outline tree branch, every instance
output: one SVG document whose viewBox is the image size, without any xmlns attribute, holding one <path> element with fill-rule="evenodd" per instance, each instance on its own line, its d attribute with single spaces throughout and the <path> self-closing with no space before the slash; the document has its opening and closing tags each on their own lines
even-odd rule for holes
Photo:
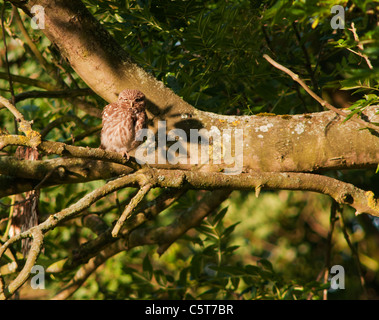
<svg viewBox="0 0 379 320">
<path fill-rule="evenodd" d="M 9 144 L 18 145 L 25 145 L 30 147 L 35 148 L 41 143 L 41 135 L 37 132 L 33 130 L 32 131 L 31 122 L 25 120 L 23 116 L 17 109 L 17 108 L 6 99 L 0 95 L 0 103 L 6 107 L 14 116 L 19 126 L 20 131 L 24 133 L 27 137 L 10 135 L 6 136 L 0 136 L 0 150 Z"/>
<path fill-rule="evenodd" d="M 326 101 L 321 98 L 317 95 L 301 80 L 299 76 L 287 68 L 278 63 L 271 58 L 266 54 L 262 56 L 276 68 L 284 72 L 290 76 L 293 80 L 300 84 L 307 93 L 319 103 L 324 107 L 335 112 L 345 118 L 347 118 L 349 114 L 344 111 L 333 106 Z M 374 130 L 379 132 L 379 127 L 360 118 L 354 116 L 350 119 L 366 127 Z"/>
<path fill-rule="evenodd" d="M 8 287 L 2 287 L 0 284 L 0 299 L 3 300 L 8 298 L 13 295 L 15 291 L 19 289 L 25 282 L 29 277 L 32 269 L 40 253 L 42 247 L 43 241 L 43 233 L 37 228 L 33 228 L 29 233 L 33 240 L 31 246 L 26 262 L 23 268 L 16 278 L 10 283 Z M 6 247 L 5 244 L 0 248 L 0 258 L 5 250 Z M 3 286 L 4 283 L 1 274 L 0 275 L 1 280 L 0 282 Z"/>
<path fill-rule="evenodd" d="M 161 244 L 159 252 L 163 253 L 169 245 L 189 229 L 197 225 L 208 214 L 223 201 L 231 190 L 250 190 L 254 188 L 275 189 L 304 190 L 319 192 L 330 196 L 339 203 L 349 205 L 355 208 L 358 214 L 363 212 L 379 216 L 379 202 L 372 192 L 366 192 L 352 185 L 324 176 L 302 173 L 254 173 L 235 175 L 226 175 L 221 173 L 184 171 L 177 170 L 149 169 L 145 168 L 127 176 L 111 181 L 90 193 L 71 206 L 51 216 L 41 224 L 11 238 L 0 247 L 0 257 L 11 244 L 24 238 L 32 236 L 37 232 L 45 233 L 50 230 L 54 229 L 57 225 L 74 217 L 85 209 L 89 207 L 98 200 L 111 193 L 127 186 L 144 186 L 134 198 L 138 203 L 151 187 L 172 188 L 209 189 L 207 190 L 222 189 L 203 199 L 191 212 L 182 214 L 179 219 L 169 226 L 156 229 L 143 229 L 131 231 L 127 228 L 125 232 L 129 233 L 127 249 L 137 245 L 152 244 Z M 133 203 L 125 211 L 127 216 L 137 203 Z M 109 239 L 108 230 L 104 236 Z"/>
<path fill-rule="evenodd" d="M 4 175 L 11 176 L 22 179 L 29 179 L 35 181 L 42 181 L 49 174 L 51 175 L 44 182 L 41 187 L 50 186 L 56 184 L 60 184 L 77 183 L 96 180 L 109 179 L 118 176 L 131 173 L 132 169 L 123 165 L 110 162 L 76 158 L 59 158 L 44 160 L 20 160 L 13 157 L 0 157 L 0 175 Z M 5 187 L 0 189 L 0 198 L 6 195 L 8 195 L 6 185 L 0 184 Z M 20 192 L 29 191 L 24 188 L 21 190 L 15 189 Z"/>
<path fill-rule="evenodd" d="M 32 86 L 42 88 L 46 90 L 55 90 L 56 88 L 55 86 L 49 83 L 36 79 L 34 79 L 22 76 L 11 74 L 12 81 L 30 86 Z M 0 79 L 10 80 L 8 79 L 10 78 L 8 74 L 4 72 L 0 72 Z"/>
<path fill-rule="evenodd" d="M 168 189 L 155 199 L 140 208 L 137 214 L 132 215 L 125 223 L 122 232 L 122 239 L 120 240 L 128 239 L 128 235 L 135 229 L 147 221 L 152 219 L 169 207 L 185 193 L 188 189 L 184 187 L 179 189 Z M 61 263 L 55 264 L 50 268 L 51 272 L 60 272 L 64 270 L 72 270 L 82 263 L 86 263 L 89 259 L 95 256 L 106 247 L 119 240 L 111 236 L 112 227 L 99 234 L 96 239 L 88 241 L 75 250 L 72 255 Z M 125 250 L 125 245 L 123 245 L 123 250 Z"/>
<path fill-rule="evenodd" d="M 351 29 L 347 29 L 350 31 L 352 31 L 354 38 L 354 39 L 357 43 L 357 45 L 359 49 L 361 52 L 356 52 L 347 47 L 347 49 L 355 54 L 359 55 L 360 57 L 364 58 L 369 68 L 369 69 L 373 69 L 373 67 L 370 60 L 368 56 L 363 53 L 364 49 L 363 44 L 360 42 L 354 22 L 352 22 L 351 25 Z"/>
<path fill-rule="evenodd" d="M 220 129 L 243 129 L 243 165 L 245 169 L 282 172 L 295 171 L 308 172 L 323 168 L 334 169 L 342 167 L 347 168 L 356 167 L 361 161 L 356 157 L 363 154 L 365 165 L 375 166 L 379 161 L 379 155 L 374 151 L 378 149 L 378 138 L 366 130 L 358 131 L 363 125 L 355 126 L 348 121 L 343 126 L 339 126 L 340 121 L 334 111 L 303 115 L 253 116 L 225 116 L 197 110 L 182 99 L 131 61 L 128 55 L 93 16 L 80 1 L 56 0 L 34 0 L 26 2 L 10 1 L 20 7 L 29 15 L 32 6 L 38 4 L 45 8 L 46 28 L 42 30 L 51 41 L 56 44 L 60 51 L 87 85 L 108 102 L 114 102 L 119 92 L 126 88 L 136 88 L 145 93 L 148 101 L 149 119 L 167 119 L 167 131 L 179 127 L 188 133 L 194 128 L 210 130 L 214 128 Z M 379 122 L 374 108 L 368 108 L 363 113 L 372 122 Z M 377 131 L 377 127 L 364 121 L 364 128 L 369 127 Z M 154 131 L 158 122 L 154 121 Z"/>
<path fill-rule="evenodd" d="M 151 184 L 147 183 L 147 184 L 142 186 L 138 192 L 132 199 L 126 207 L 122 214 L 116 223 L 112 231 L 112 235 L 114 238 L 118 237 L 118 234 L 121 228 L 125 222 L 130 216 L 135 208 L 142 200 L 147 193 L 148 193 L 152 186 Z"/>
<path fill-rule="evenodd" d="M 235 176 L 224 175 L 220 173 L 198 172 L 189 172 L 174 170 L 144 169 L 135 173 L 109 182 L 104 186 L 95 190 L 80 200 L 75 204 L 49 217 L 49 219 L 37 226 L 40 230 L 45 232 L 54 228 L 60 223 L 69 219 L 85 209 L 104 196 L 125 187 L 135 187 L 142 183 L 143 185 L 148 180 L 152 187 L 171 188 L 181 188 L 187 185 L 191 189 L 211 190 L 216 189 L 251 190 L 258 186 L 265 189 L 279 189 L 312 191 L 328 195 L 341 204 L 346 204 L 351 206 L 357 210 L 356 214 L 367 213 L 375 216 L 379 216 L 379 207 L 378 200 L 371 191 L 366 192 L 352 185 L 329 177 L 312 174 L 298 173 L 256 173 L 242 174 Z M 29 232 L 24 232 L 8 240 L 3 246 L 7 246 L 14 241 L 29 236 Z"/>
<path fill-rule="evenodd" d="M 94 95 L 93 91 L 92 90 L 87 88 L 82 88 L 84 89 L 69 89 L 65 90 L 45 91 L 39 91 L 35 90 L 31 91 L 26 91 L 19 94 L 15 96 L 15 101 L 17 102 L 28 99 L 33 98 L 70 98 L 80 96 L 85 96 Z"/>
<path fill-rule="evenodd" d="M 62 116 L 51 122 L 41 131 L 41 138 L 44 139 L 49 132 L 53 129 L 59 126 L 64 123 L 72 121 L 80 127 L 84 129 L 87 129 L 87 127 L 84 123 L 79 117 L 73 115 L 69 115 L 67 114 L 63 116 Z"/>
<path fill-rule="evenodd" d="M 13 5 L 12 12 L 15 18 L 16 23 L 22 34 L 27 44 L 37 60 L 40 65 L 46 70 L 50 77 L 54 79 L 58 82 L 62 81 L 57 74 L 54 67 L 46 61 L 46 60 L 38 49 L 36 45 L 30 37 L 24 26 L 24 25 L 17 8 Z"/>
</svg>

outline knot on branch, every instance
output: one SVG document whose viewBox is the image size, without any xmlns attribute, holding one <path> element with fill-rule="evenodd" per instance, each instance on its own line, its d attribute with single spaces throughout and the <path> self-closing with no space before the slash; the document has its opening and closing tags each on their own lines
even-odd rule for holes
<svg viewBox="0 0 379 320">
<path fill-rule="evenodd" d="M 353 196 L 349 193 L 343 193 L 340 197 L 341 203 L 351 204 L 355 201 L 354 200 Z"/>
<path fill-rule="evenodd" d="M 29 141 L 29 146 L 35 149 L 40 145 L 42 140 L 41 139 L 41 135 L 39 132 L 35 131 L 30 128 L 30 129 L 25 132 L 24 132 Z"/>
<path fill-rule="evenodd" d="M 368 206 L 372 209 L 379 212 L 379 200 L 372 191 L 367 191 L 366 193 Z"/>
</svg>

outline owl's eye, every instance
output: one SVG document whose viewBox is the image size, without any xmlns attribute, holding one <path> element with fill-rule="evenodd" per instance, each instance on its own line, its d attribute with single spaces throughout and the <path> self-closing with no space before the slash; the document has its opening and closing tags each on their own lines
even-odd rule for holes
<svg viewBox="0 0 379 320">
<path fill-rule="evenodd" d="M 140 102 L 143 101 L 143 98 L 139 98 L 135 99 L 136 102 Z"/>
</svg>

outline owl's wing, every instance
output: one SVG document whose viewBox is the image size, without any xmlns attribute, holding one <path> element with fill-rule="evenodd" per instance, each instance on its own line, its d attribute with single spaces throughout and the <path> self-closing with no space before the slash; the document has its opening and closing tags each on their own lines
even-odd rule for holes
<svg viewBox="0 0 379 320">
<path fill-rule="evenodd" d="M 133 148 L 139 145 L 143 141 L 137 141 L 136 138 L 140 136 L 141 135 L 141 131 L 139 130 L 146 128 L 147 124 L 147 116 L 145 111 L 144 110 L 140 112 L 137 115 L 135 124 L 135 141 L 134 141 L 132 146 Z"/>
<path fill-rule="evenodd" d="M 101 149 L 107 149 L 105 145 L 103 143 L 103 135 L 105 131 L 109 128 L 110 122 L 109 120 L 118 108 L 118 104 L 116 103 L 112 103 L 107 105 L 103 108 L 102 115 L 102 123 L 103 127 L 101 133 L 101 143 L 99 147 Z"/>
<path fill-rule="evenodd" d="M 118 106 L 117 103 L 111 103 L 104 107 L 104 108 L 102 112 L 102 119 L 103 123 L 114 113 Z"/>
</svg>

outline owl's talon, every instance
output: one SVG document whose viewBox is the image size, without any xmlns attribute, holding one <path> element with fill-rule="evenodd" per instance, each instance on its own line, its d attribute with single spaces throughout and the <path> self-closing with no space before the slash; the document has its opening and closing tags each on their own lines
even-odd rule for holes
<svg viewBox="0 0 379 320">
<path fill-rule="evenodd" d="M 126 159 L 128 162 L 130 157 L 127 151 L 123 151 L 122 154 L 123 157 L 126 158 Z"/>
</svg>

